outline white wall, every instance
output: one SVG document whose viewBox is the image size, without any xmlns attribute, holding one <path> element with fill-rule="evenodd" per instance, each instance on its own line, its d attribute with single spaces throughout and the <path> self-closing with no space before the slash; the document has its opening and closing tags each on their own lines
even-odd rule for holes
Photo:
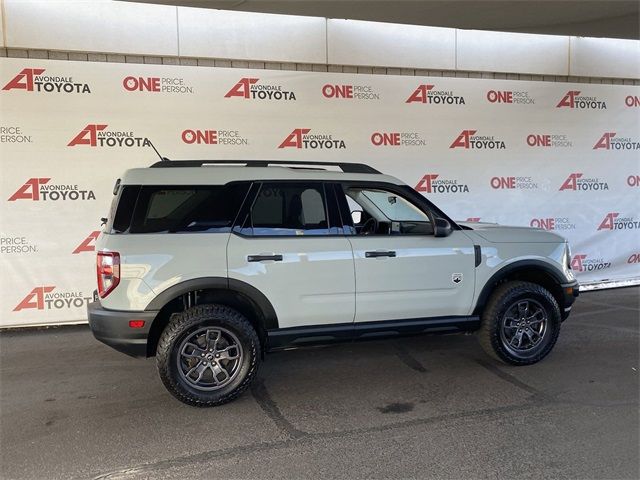
<svg viewBox="0 0 640 480">
<path fill-rule="evenodd" d="M 127 54 L 232 59 L 264 61 L 455 70 L 640 79 L 640 41 L 461 30 L 446 28 L 254 13 L 118 2 L 107 0 L 2 0 L 4 5 L 3 40 L 6 48 L 97 52 Z"/>
</svg>

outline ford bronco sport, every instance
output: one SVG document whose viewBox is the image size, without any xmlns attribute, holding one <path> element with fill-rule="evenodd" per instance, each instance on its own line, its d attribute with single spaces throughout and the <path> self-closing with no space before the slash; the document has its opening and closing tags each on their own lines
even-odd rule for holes
<svg viewBox="0 0 640 480">
<path fill-rule="evenodd" d="M 87 311 L 95 338 L 131 356 L 156 357 L 159 374 L 166 388 L 181 401 L 194 406 L 214 406 L 233 400 L 245 390 L 255 376 L 265 351 L 322 343 L 435 332 L 476 332 L 482 346 L 493 358 L 515 365 L 533 364 L 550 353 L 579 290 L 571 269 L 569 245 L 562 237 L 544 230 L 455 222 L 413 188 L 364 164 L 347 163 L 246 161 L 161 161 L 148 168 L 129 169 L 115 185 L 113 204 L 104 229 L 96 243 L 98 289 Z"/>
</svg>

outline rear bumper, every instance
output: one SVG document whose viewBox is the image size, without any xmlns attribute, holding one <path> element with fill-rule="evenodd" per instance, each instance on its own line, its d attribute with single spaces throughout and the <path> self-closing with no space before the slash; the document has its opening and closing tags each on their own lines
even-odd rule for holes
<svg viewBox="0 0 640 480">
<path fill-rule="evenodd" d="M 561 285 L 563 293 L 563 305 L 561 305 L 562 320 L 565 320 L 569 315 L 571 311 L 572 306 L 576 299 L 579 295 L 579 285 L 576 279 L 573 282 Z"/>
<path fill-rule="evenodd" d="M 134 312 L 109 310 L 102 308 L 99 302 L 95 301 L 88 304 L 88 318 L 90 327 L 95 338 L 109 346 L 125 354 L 136 357 L 147 357 L 147 339 L 151 325 L 158 312 L 154 311 Z M 128 323 L 132 320 L 141 320 L 145 322 L 143 328 L 131 328 Z"/>
</svg>

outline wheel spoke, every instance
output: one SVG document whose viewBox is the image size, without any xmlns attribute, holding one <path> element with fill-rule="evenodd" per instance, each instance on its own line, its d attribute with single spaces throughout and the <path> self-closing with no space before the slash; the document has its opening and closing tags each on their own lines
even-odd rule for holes
<svg viewBox="0 0 640 480">
<path fill-rule="evenodd" d="M 213 372 L 213 378 L 216 384 L 218 385 L 227 381 L 230 377 L 229 373 L 219 364 L 215 363 L 211 365 L 211 369 Z M 223 376 L 223 378 L 220 378 L 221 373 Z"/>
<path fill-rule="evenodd" d="M 198 364 L 189 370 L 186 374 L 187 377 L 191 379 L 194 383 L 199 383 L 202 378 L 207 368 L 207 366 L 202 363 L 198 363 Z M 197 374 L 197 378 L 193 378 L 192 374 L 195 372 Z"/>
<path fill-rule="evenodd" d="M 219 358 L 221 360 L 235 360 L 239 358 L 240 354 L 239 349 L 237 345 L 232 345 L 217 351 L 216 353 L 220 355 Z"/>
<path fill-rule="evenodd" d="M 522 301 L 517 304 L 518 311 L 521 317 L 526 317 L 529 310 L 529 302 L 527 301 Z"/>
<path fill-rule="evenodd" d="M 206 334 L 206 345 L 208 349 L 212 349 L 215 350 L 218 342 L 220 339 L 222 334 L 220 330 L 216 329 L 207 329 Z"/>
<path fill-rule="evenodd" d="M 187 342 L 183 347 L 180 353 L 182 357 L 191 358 L 200 358 L 205 355 L 206 351 L 201 348 L 197 345 L 193 343 Z"/>
<path fill-rule="evenodd" d="M 522 341 L 522 333 L 523 332 L 519 331 L 510 339 L 509 343 L 510 345 L 516 347 L 516 348 L 520 348 Z M 515 345 L 514 346 L 514 341 L 517 341 L 517 344 Z"/>
</svg>

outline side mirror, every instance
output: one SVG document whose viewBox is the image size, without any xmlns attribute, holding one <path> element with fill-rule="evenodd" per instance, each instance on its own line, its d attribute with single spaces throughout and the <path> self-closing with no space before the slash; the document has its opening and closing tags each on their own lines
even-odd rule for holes
<svg viewBox="0 0 640 480">
<path fill-rule="evenodd" d="M 355 226 L 361 223 L 362 219 L 362 213 L 364 212 L 357 210 L 351 212 L 352 220 Z"/>
<path fill-rule="evenodd" d="M 441 218 L 435 218 L 434 231 L 434 237 L 445 237 L 451 234 L 453 230 L 449 221 L 445 219 Z"/>
</svg>

